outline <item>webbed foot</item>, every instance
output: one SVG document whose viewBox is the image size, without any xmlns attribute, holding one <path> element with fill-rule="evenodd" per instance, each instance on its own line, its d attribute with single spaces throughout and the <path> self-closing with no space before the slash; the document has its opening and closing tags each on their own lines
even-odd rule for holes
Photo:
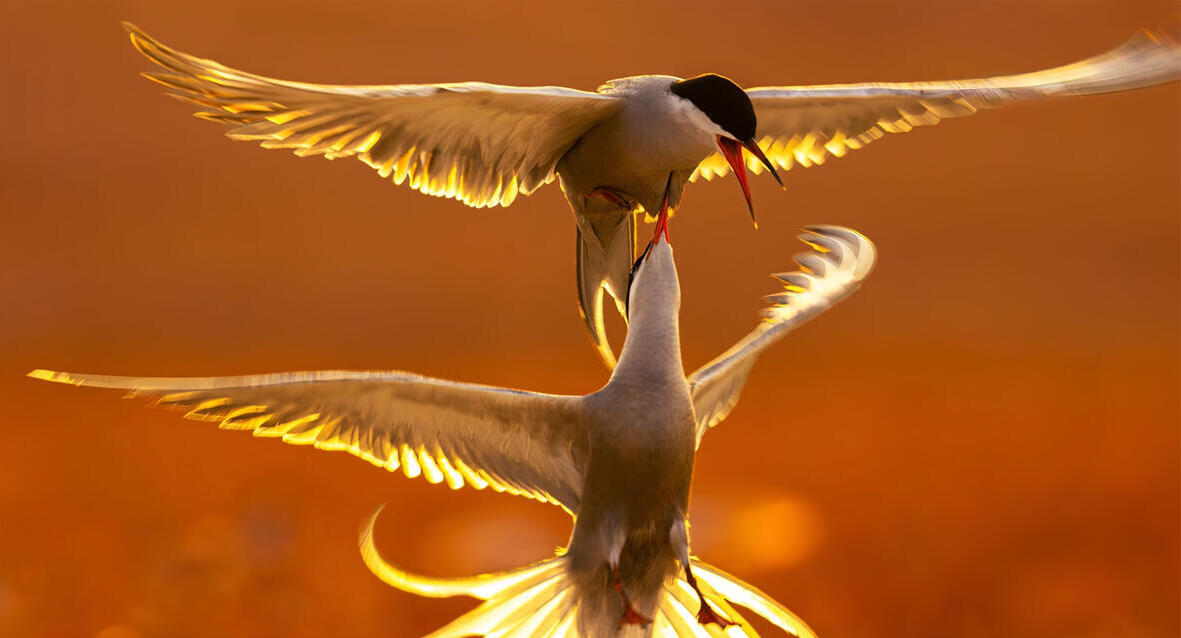
<svg viewBox="0 0 1181 638">
<path fill-rule="evenodd" d="M 706 596 L 701 592 L 696 579 L 688 565 L 685 568 L 686 580 L 697 594 L 701 603 L 701 606 L 697 614 L 697 619 L 700 625 L 715 624 L 724 629 L 727 627 L 737 624 L 720 615 L 708 601 Z"/>
</svg>

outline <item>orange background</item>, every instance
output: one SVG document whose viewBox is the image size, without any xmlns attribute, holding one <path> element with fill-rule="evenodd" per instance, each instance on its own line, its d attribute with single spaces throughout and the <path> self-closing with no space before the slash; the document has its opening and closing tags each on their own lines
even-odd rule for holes
<svg viewBox="0 0 1181 638">
<path fill-rule="evenodd" d="M 177 48 L 261 74 L 299 80 L 344 83 L 483 81 L 592 89 L 605 79 L 641 73 L 725 73 L 744 86 L 968 77 L 1039 69 L 1100 53 L 1143 27 L 1175 21 L 1175 3 L 709 4 L 41 4 L 0 4 L 2 223 L 0 227 L 0 632 L 7 636 L 417 636 L 472 606 L 471 602 L 418 600 L 380 584 L 360 563 L 354 538 L 363 517 L 386 501 L 378 542 L 391 560 L 431 573 L 456 575 L 505 568 L 543 557 L 566 538 L 570 523 L 558 509 L 491 493 L 457 492 L 389 475 L 355 459 L 221 431 L 103 393 L 23 379 L 30 368 L 140 375 L 201 375 L 330 368 L 410 370 L 436 376 L 564 393 L 590 392 L 605 380 L 575 313 L 571 215 L 555 185 L 502 210 L 478 211 L 386 184 L 358 161 L 307 159 L 232 142 L 135 74 L 148 68 L 117 24 L 127 18 Z M 764 589 L 805 618 L 822 636 L 1153 637 L 1178 636 L 1179 155 L 1178 86 L 1023 105 L 885 139 L 821 168 L 791 170 L 786 194 L 765 177 L 751 180 L 762 228 L 752 231 L 734 179 L 691 186 L 672 228 L 684 289 L 682 320 L 686 366 L 693 370 L 753 326 L 772 271 L 790 269 L 797 228 L 806 223 L 848 224 L 876 240 L 882 260 L 861 293 L 771 351 L 757 366 L 739 409 L 704 441 L 694 481 L 694 551 Z"/>
</svg>

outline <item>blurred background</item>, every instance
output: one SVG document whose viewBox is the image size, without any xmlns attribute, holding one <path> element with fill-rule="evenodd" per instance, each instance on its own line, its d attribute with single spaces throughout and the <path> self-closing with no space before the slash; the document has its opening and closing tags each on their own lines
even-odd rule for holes
<svg viewBox="0 0 1181 638">
<path fill-rule="evenodd" d="M 227 432 L 103 392 L 35 382 L 22 376 L 32 368 L 133 375 L 216 375 L 312 369 L 403 369 L 441 377 L 560 393 L 586 393 L 606 381 L 576 315 L 570 212 L 555 184 L 504 209 L 478 211 L 393 186 L 358 161 L 308 159 L 232 141 L 136 74 L 149 68 L 118 24 L 126 18 L 179 49 L 272 77 L 334 83 L 474 81 L 593 88 L 606 79 L 642 73 L 723 73 L 744 85 L 955 79 L 1034 70 L 1078 60 L 1120 44 L 1138 28 L 1177 20 L 1174 2 L 438 4 L 326 3 L 2 3 L 0 13 L 0 634 L 16 637 L 419 636 L 475 604 L 469 600 L 424 601 L 389 588 L 366 572 L 355 548 L 360 521 L 384 501 L 377 540 L 388 559 L 428 574 L 466 575 L 540 560 L 566 541 L 570 520 L 556 508 L 493 493 L 448 490 L 386 473 L 354 458 Z M 785 173 L 786 193 L 765 176 L 751 180 L 761 228 L 753 231 L 734 178 L 691 186 L 673 227 L 684 291 L 682 322 L 686 368 L 705 363 L 753 326 L 774 272 L 790 268 L 801 224 L 826 223 L 854 226 L 877 242 L 882 261 L 861 292 L 763 357 L 733 415 L 704 440 L 695 476 L 692 517 L 695 553 L 763 589 L 802 616 L 822 636 L 1165 637 L 1179 634 L 1179 213 L 1181 209 L 1181 98 L 1176 84 L 1132 93 L 1031 103 L 894 136 L 824 165 Z"/>
</svg>

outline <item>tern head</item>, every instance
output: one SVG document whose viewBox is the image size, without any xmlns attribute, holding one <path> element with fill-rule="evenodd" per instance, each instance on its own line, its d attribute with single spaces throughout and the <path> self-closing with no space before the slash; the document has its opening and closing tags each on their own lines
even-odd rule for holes
<svg viewBox="0 0 1181 638">
<path fill-rule="evenodd" d="M 781 187 L 782 182 L 774 166 L 759 147 L 755 139 L 757 120 L 753 106 L 745 91 L 729 79 L 715 74 L 707 74 L 675 82 L 669 87 L 671 93 L 689 102 L 712 122 L 718 130 L 713 132 L 718 146 L 741 185 L 753 222 L 754 214 L 742 151 L 744 147 L 763 163 Z"/>
</svg>

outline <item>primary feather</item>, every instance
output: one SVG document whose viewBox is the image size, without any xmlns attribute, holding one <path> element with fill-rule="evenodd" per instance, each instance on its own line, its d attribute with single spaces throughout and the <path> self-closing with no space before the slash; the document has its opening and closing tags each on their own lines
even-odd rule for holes
<svg viewBox="0 0 1181 638">
<path fill-rule="evenodd" d="M 784 284 L 784 291 L 766 298 L 773 304 L 763 312 L 764 321 L 727 351 L 689 375 L 689 379 L 697 422 L 697 439 L 699 443 L 707 430 L 721 422 L 737 404 L 744 384 L 759 355 L 776 341 L 855 292 L 876 264 L 876 248 L 867 238 L 851 230 L 830 226 L 808 226 L 800 237 L 813 251 L 794 256 L 801 270 L 773 275 Z"/>
<path fill-rule="evenodd" d="M 553 180 L 555 164 L 579 136 L 617 105 L 610 96 L 560 87 L 512 87 L 479 82 L 440 84 L 347 86 L 284 81 L 241 71 L 170 48 L 129 23 L 124 24 L 136 49 L 165 70 L 144 73 L 145 77 L 168 87 L 172 95 L 202 107 L 197 116 L 229 124 L 230 139 L 258 141 L 264 148 L 291 149 L 300 156 L 321 155 L 329 159 L 354 156 L 393 181 L 430 195 L 454 198 L 474 207 L 508 206 L 519 193 L 526 194 Z"/>
<path fill-rule="evenodd" d="M 423 477 L 430 483 L 445 483 L 454 490 L 466 485 L 479 489 L 487 488 L 557 504 L 570 511 L 577 511 L 583 476 L 577 458 L 585 444 L 585 434 L 576 416 L 579 399 L 440 380 L 402 372 L 319 371 L 231 377 L 158 378 L 93 375 L 36 370 L 29 376 L 49 381 L 74 385 L 129 390 L 129 396 L 155 396 L 160 405 L 187 409 L 186 418 L 217 422 L 220 428 L 251 431 L 255 436 L 279 438 L 288 443 L 311 445 L 323 450 L 343 450 L 393 472 L 400 469 L 407 478 Z"/>
<path fill-rule="evenodd" d="M 1098 94 L 1136 89 L 1181 79 L 1181 47 L 1168 34 L 1141 30 L 1125 43 L 1105 53 L 1075 63 L 1035 72 L 978 79 L 936 82 L 866 83 L 802 86 L 758 87 L 746 90 L 757 113 L 759 146 L 780 170 L 824 164 L 829 157 L 842 157 L 850 150 L 856 150 L 891 133 L 898 133 L 1022 101 L 1045 97 Z M 731 168 L 719 153 L 704 160 L 690 179 L 712 179 L 728 174 Z M 757 174 L 765 170 L 757 160 L 748 157 L 747 168 Z"/>
</svg>

